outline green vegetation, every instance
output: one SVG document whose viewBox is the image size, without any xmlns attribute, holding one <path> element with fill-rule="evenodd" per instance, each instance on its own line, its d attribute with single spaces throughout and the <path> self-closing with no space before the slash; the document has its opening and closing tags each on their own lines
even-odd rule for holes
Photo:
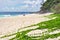
<svg viewBox="0 0 60 40">
<path fill-rule="evenodd" d="M 60 17 L 59 19 L 60 15 L 60 14 L 52 14 L 54 18 L 56 15 L 57 18 L 52 20 L 43 22 L 37 24 L 35 25 L 40 27 L 35 29 L 34 30 L 41 29 L 48 29 L 48 30 L 45 35 L 42 33 L 43 35 L 42 36 L 30 37 L 28 35 L 24 35 L 27 33 L 33 30 L 29 30 L 28 30 L 21 32 L 17 32 L 15 39 L 18 40 L 44 40 L 50 38 L 54 38 L 60 36 L 59 34 L 60 34 L 60 33 L 57 34 L 55 34 L 49 35 L 49 33 L 58 29 L 60 29 Z M 44 24 L 45 24 L 45 26 L 41 25 Z M 48 31 L 48 35 L 47 33 Z M 51 15 L 50 14 L 50 16 L 51 16 Z M 32 24 L 32 26 L 33 26 L 33 25 Z M 53 28 L 54 28 L 54 29 L 53 30 Z M 20 33 L 21 33 L 21 34 L 20 35 Z M 13 38 L 13 40 L 14 40 L 14 39 Z"/>
<path fill-rule="evenodd" d="M 18 31 L 18 32 L 11 35 L 0 37 L 2 38 L 11 36 L 16 35 L 15 37 L 10 39 L 11 40 L 44 40 L 50 38 L 55 38 L 60 36 L 60 33 L 55 34 L 51 34 L 51 36 L 49 33 L 54 31 L 60 29 L 60 17 L 59 19 L 60 15 L 60 14 L 53 14 L 47 17 L 49 17 L 54 18 L 52 17 L 57 17 L 57 18 L 47 21 L 36 24 L 29 26 L 28 27 L 28 28 L 34 26 L 39 26 L 39 27 L 35 29 L 31 29 L 23 31 L 22 32 Z M 25 35 L 29 32 L 35 30 L 36 30 L 39 29 L 39 30 L 42 29 L 47 29 L 49 30 L 43 33 L 42 32 L 42 36 L 31 36 Z M 19 30 L 20 30 L 20 29 L 19 28 Z M 45 34 L 44 35 L 44 33 L 45 33 Z"/>
<path fill-rule="evenodd" d="M 59 5 L 60 1 L 60 0 L 47 0 L 43 5 L 41 9 L 41 11 L 45 11 L 43 12 L 47 11 L 51 11 L 51 8 L 54 9 L 55 9 L 56 5 L 59 9 L 56 8 L 56 12 L 58 9 L 60 12 L 60 9 L 58 5 Z M 54 8 L 52 8 L 53 6 Z"/>
<path fill-rule="evenodd" d="M 25 35 L 27 33 L 33 30 L 27 30 L 23 32 L 17 32 L 15 39 L 17 39 L 17 40 L 44 40 L 49 38 L 54 38 L 60 36 L 59 34 L 60 34 L 59 32 L 58 34 L 52 34 L 52 35 L 49 35 L 49 33 L 58 29 L 60 29 L 60 18 L 59 18 L 60 17 L 60 14 L 53 14 L 49 16 L 53 16 L 54 17 L 56 16 L 57 18 L 49 21 L 45 21 L 45 22 L 43 22 L 36 24 L 36 26 L 39 26 L 39 28 L 34 29 L 34 30 L 37 30 L 37 29 L 48 29 L 48 31 L 46 32 L 45 36 L 44 33 L 42 33 L 43 35 L 42 36 L 30 37 L 28 35 Z M 21 35 L 19 36 L 19 35 Z M 44 25 L 43 25 L 44 24 Z M 33 26 L 33 25 L 32 25 Z M 53 29 L 54 28 L 54 29 Z M 20 33 L 21 33 L 21 34 Z M 14 40 L 14 39 L 13 40 Z"/>
<path fill-rule="evenodd" d="M 51 9 L 52 11 L 56 13 L 60 13 L 60 3 L 56 5 L 54 5 Z"/>
<path fill-rule="evenodd" d="M 1 38 L 9 37 L 15 35 L 17 35 L 9 40 L 45 40 L 49 38 L 56 38 L 60 36 L 60 33 L 54 34 L 49 34 L 49 33 L 54 31 L 60 29 L 60 13 L 59 15 L 60 11 L 60 0 L 47 0 L 43 5 L 41 9 L 43 11 L 48 11 L 46 10 L 51 11 L 52 11 L 57 14 L 53 14 L 49 16 L 46 17 L 51 18 L 55 17 L 57 18 L 47 21 L 36 24 L 32 24 L 34 25 L 27 26 L 27 28 L 34 26 L 39 26 L 39 27 L 35 29 L 31 29 L 20 32 L 19 30 L 21 30 L 20 28 L 17 33 L 12 33 L 14 34 L 7 35 L 0 37 Z M 38 30 L 37 29 L 41 30 L 42 29 L 49 29 L 47 31 L 42 33 L 42 36 L 31 36 L 25 35 L 29 32 L 34 30 Z M 39 35 L 41 35 L 40 33 Z M 24 29 L 24 28 L 23 27 L 23 29 Z"/>
</svg>

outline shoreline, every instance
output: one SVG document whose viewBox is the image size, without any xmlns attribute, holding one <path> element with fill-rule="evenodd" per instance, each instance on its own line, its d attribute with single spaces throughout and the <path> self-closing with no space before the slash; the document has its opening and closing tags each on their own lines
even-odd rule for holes
<svg viewBox="0 0 60 40">
<path fill-rule="evenodd" d="M 32 16 L 37 15 L 41 15 L 39 16 L 44 15 L 42 16 L 46 15 L 44 16 L 49 15 L 54 13 L 50 13 L 42 14 L 37 13 L 33 13 L 31 14 L 26 14 L 14 15 L 4 15 L 1 17 L 0 18 L 1 19 L 9 18 L 18 17 L 30 16 L 31 16 L 34 15 Z"/>
<path fill-rule="evenodd" d="M 42 15 L 36 14 L 29 14 L 24 16 L 22 15 L 11 17 L 1 18 L 0 21 L 0 35 L 10 34 L 11 33 L 15 32 L 19 29 L 26 27 L 33 24 L 37 24 L 37 23 L 45 21 L 50 20 L 49 18 L 43 17 L 51 14 L 40 14 Z"/>
</svg>

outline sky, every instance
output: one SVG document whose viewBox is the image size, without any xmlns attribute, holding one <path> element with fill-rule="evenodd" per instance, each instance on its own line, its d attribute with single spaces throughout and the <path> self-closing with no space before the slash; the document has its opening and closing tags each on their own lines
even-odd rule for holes
<svg viewBox="0 0 60 40">
<path fill-rule="evenodd" d="M 42 3 L 43 3 L 42 0 L 0 0 L 0 12 L 35 12 L 39 11 Z M 45 1 L 46 1 L 47 0 L 45 0 Z"/>
</svg>

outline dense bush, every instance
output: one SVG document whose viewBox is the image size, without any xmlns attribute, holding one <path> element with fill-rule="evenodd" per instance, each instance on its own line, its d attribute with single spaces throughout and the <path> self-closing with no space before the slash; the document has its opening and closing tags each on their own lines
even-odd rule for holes
<svg viewBox="0 0 60 40">
<path fill-rule="evenodd" d="M 52 11 L 56 13 L 60 13 L 60 3 L 56 5 L 54 5 L 51 9 Z"/>
<path fill-rule="evenodd" d="M 60 6 L 58 6 L 60 2 L 60 0 L 48 0 L 42 5 L 42 7 L 41 7 L 41 11 L 44 11 L 44 12 L 48 10 L 48 12 L 51 12 L 51 7 L 53 7 L 54 11 L 55 9 L 59 10 L 59 8 Z M 55 7 L 57 7 L 56 9 Z M 58 4 L 58 5 L 57 5 Z M 55 6 L 54 5 L 55 5 Z M 54 6 L 54 7 L 53 7 Z M 58 8 L 58 9 L 57 9 Z"/>
</svg>

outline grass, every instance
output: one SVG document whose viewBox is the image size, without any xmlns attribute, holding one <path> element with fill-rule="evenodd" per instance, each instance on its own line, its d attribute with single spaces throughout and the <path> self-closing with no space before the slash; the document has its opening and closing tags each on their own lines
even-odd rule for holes
<svg viewBox="0 0 60 40">
<path fill-rule="evenodd" d="M 24 31 L 20 32 L 18 31 L 17 33 L 13 33 L 13 34 L 1 37 L 1 38 L 8 37 L 13 35 L 17 35 L 15 37 L 10 39 L 11 40 L 45 40 L 49 38 L 55 38 L 60 36 L 60 33 L 55 34 L 51 34 L 51 36 L 49 33 L 54 31 L 58 29 L 60 29 L 60 17 L 59 19 L 60 15 L 60 14 L 53 14 L 49 16 L 47 16 L 48 18 L 57 17 L 56 19 L 51 20 L 43 22 L 29 26 L 28 27 L 36 26 L 40 26 L 38 28 L 29 30 Z M 46 31 L 45 33 L 46 34 L 42 33 L 44 35 L 40 36 L 36 36 L 34 37 L 26 35 L 27 33 L 33 30 L 37 30 L 38 29 L 48 29 L 47 33 Z M 20 30 L 20 29 L 19 28 L 19 30 Z"/>
</svg>

